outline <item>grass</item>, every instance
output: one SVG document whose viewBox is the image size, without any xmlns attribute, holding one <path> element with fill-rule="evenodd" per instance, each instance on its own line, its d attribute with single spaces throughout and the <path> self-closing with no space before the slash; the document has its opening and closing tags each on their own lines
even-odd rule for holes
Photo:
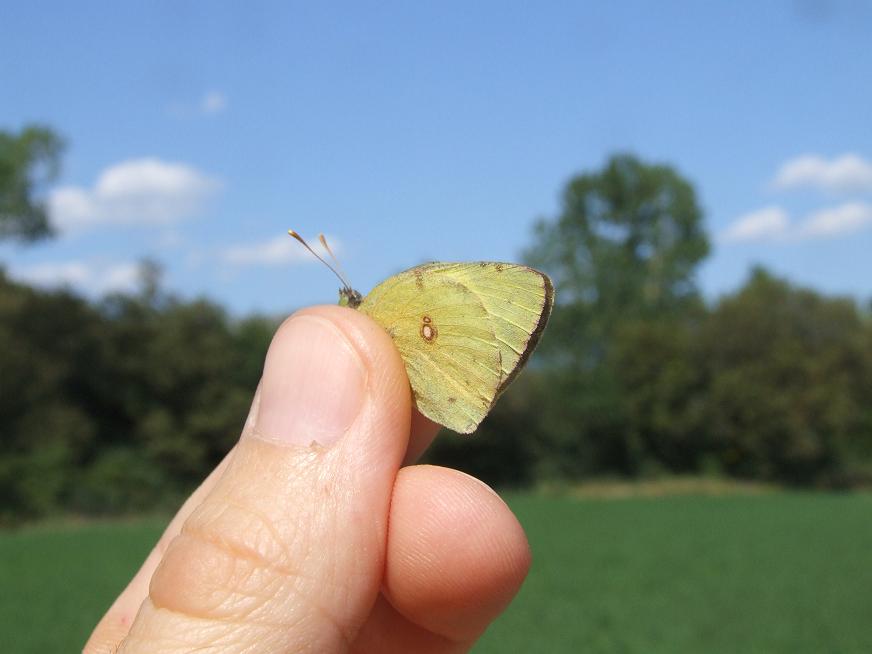
<svg viewBox="0 0 872 654">
<path fill-rule="evenodd" d="M 872 652 L 872 497 L 777 493 L 765 495 L 605 500 L 547 500 L 523 495 L 509 500 L 528 532 L 535 558 L 533 572 L 508 612 L 492 627 L 476 651 L 480 653 L 518 651 L 609 653 L 771 653 Z"/>
<path fill-rule="evenodd" d="M 768 493 L 718 496 L 633 497 L 620 499 L 549 497 L 519 494 L 507 498 L 528 531 L 535 558 L 533 570 L 519 597 L 476 647 L 477 654 L 512 652 L 660 653 L 872 653 L 872 496 Z M 104 610 L 139 565 L 162 527 L 156 522 L 47 527 L 0 534 L 0 630 L 4 635 L 4 651 L 16 653 L 77 651 Z"/>
<path fill-rule="evenodd" d="M 0 532 L 0 631 L 3 642 L 2 651 L 12 654 L 48 654 L 80 651 L 93 627 L 139 566 L 161 533 L 163 526 L 159 520 L 98 524 L 68 524 L 48 525 L 12 532 Z"/>
</svg>

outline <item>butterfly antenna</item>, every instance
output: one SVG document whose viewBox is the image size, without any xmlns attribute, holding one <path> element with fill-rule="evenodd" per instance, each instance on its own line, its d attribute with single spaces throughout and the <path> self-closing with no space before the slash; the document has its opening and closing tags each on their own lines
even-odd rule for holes
<svg viewBox="0 0 872 654">
<path fill-rule="evenodd" d="M 323 233 L 319 233 L 319 240 L 322 245 L 325 249 L 331 258 L 334 264 L 342 279 L 345 280 L 345 272 L 340 263 L 338 259 L 332 251 L 327 242 L 326 238 Z M 346 286 L 350 288 L 350 285 L 346 282 Z"/>
<path fill-rule="evenodd" d="M 299 242 L 312 254 L 335 274 L 345 288 L 350 290 L 351 288 L 345 278 L 329 263 L 310 247 L 308 243 L 294 230 L 288 230 L 288 234 L 294 238 Z M 333 256 L 328 247 L 327 250 Z M 326 243 L 322 241 L 325 245 L 326 248 Z M 323 240 L 323 235 L 321 237 Z"/>
</svg>

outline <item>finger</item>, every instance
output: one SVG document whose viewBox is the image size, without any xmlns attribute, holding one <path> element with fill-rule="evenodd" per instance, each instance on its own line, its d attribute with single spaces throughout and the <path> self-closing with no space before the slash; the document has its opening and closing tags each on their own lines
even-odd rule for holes
<svg viewBox="0 0 872 654">
<path fill-rule="evenodd" d="M 85 653 L 106 651 L 117 646 L 126 635 L 140 606 L 148 593 L 148 584 L 170 542 L 180 533 L 182 524 L 210 491 L 226 466 L 232 450 L 228 455 L 192 494 L 173 518 L 134 577 L 104 615 L 85 647 Z M 415 462 L 429 446 L 442 427 L 414 410 L 412 416 L 411 430 L 408 449 L 402 465 L 409 465 Z M 260 389 L 259 385 L 245 425 L 252 426 L 259 400 Z"/>
<path fill-rule="evenodd" d="M 400 652 L 414 651 L 440 653 L 466 651 L 510 602 L 520 588 L 530 566 L 530 550 L 521 526 L 505 503 L 487 485 L 456 470 L 431 466 L 413 466 L 401 470 L 394 487 L 383 591 L 391 607 L 377 607 L 362 631 L 356 645 L 357 651 Z M 383 633 L 396 636 L 385 639 Z"/>
<path fill-rule="evenodd" d="M 149 582 L 170 542 L 180 533 L 182 524 L 194 509 L 203 501 L 227 466 L 232 453 L 232 449 L 221 462 L 187 500 L 171 521 L 133 578 L 102 618 L 83 649 L 83 654 L 92 654 L 114 651 L 127 634 L 139 608 L 147 596 Z"/>
<path fill-rule="evenodd" d="M 226 651 L 287 651 L 304 645 L 311 651 L 339 651 L 351 642 L 374 604 L 382 577 L 390 498 L 396 473 L 407 448 L 411 410 L 408 382 L 401 359 L 387 334 L 363 314 L 338 307 L 321 307 L 297 313 L 280 328 L 267 354 L 258 409 L 253 428 L 245 430 L 225 470 L 200 506 L 189 516 L 152 577 L 149 592 L 121 650 L 159 652 L 163 642 L 185 650 L 208 646 Z"/>
<path fill-rule="evenodd" d="M 83 654 L 112 651 L 126 636 L 138 610 L 148 593 L 148 586 L 151 578 L 170 542 L 180 533 L 183 523 L 193 511 L 211 491 L 217 480 L 226 468 L 233 453 L 232 449 L 189 497 L 170 522 L 140 568 L 100 621 L 84 647 Z M 243 430 L 253 428 L 260 396 L 260 385 L 258 385 Z"/>
<path fill-rule="evenodd" d="M 438 433 L 441 428 L 439 424 L 422 415 L 416 408 L 412 413 L 411 431 L 408 448 L 403 461 L 403 465 L 410 465 L 417 461 L 430 445 Z"/>
<path fill-rule="evenodd" d="M 460 654 L 469 650 L 470 644 L 466 642 L 456 642 L 432 632 L 408 620 L 393 607 L 383 594 L 377 600 L 370 616 L 351 648 L 351 654 L 405 654 L 411 652 L 418 654 Z"/>
</svg>

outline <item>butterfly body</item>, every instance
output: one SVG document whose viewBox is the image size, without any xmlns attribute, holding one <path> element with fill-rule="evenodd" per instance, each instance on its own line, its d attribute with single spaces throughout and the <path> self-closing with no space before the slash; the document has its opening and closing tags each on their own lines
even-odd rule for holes
<svg viewBox="0 0 872 654">
<path fill-rule="evenodd" d="M 522 265 L 494 262 L 448 263 L 433 262 L 412 268 L 382 282 L 365 297 L 349 288 L 340 290 L 340 303 L 360 310 L 385 328 L 394 341 L 404 361 L 417 408 L 423 415 L 457 432 L 470 433 L 476 429 L 496 400 L 518 373 L 537 344 L 553 305 L 553 287 L 547 275 Z"/>
</svg>

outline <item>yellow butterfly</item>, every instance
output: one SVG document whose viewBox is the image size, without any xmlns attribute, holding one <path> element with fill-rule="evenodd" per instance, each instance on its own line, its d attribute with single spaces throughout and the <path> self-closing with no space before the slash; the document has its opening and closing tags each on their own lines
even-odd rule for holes
<svg viewBox="0 0 872 654">
<path fill-rule="evenodd" d="M 382 282 L 365 297 L 351 288 L 342 275 L 314 252 L 296 232 L 289 230 L 290 234 L 333 271 L 342 282 L 339 304 L 364 312 L 388 331 L 404 361 L 416 406 L 424 416 L 459 433 L 472 433 L 488 413 L 499 396 L 518 374 L 536 346 L 548 320 L 553 304 L 554 294 L 552 282 L 544 273 L 519 264 L 488 262 L 458 263 L 427 263 L 402 272 Z M 321 244 L 333 256 L 322 234 Z"/>
</svg>

